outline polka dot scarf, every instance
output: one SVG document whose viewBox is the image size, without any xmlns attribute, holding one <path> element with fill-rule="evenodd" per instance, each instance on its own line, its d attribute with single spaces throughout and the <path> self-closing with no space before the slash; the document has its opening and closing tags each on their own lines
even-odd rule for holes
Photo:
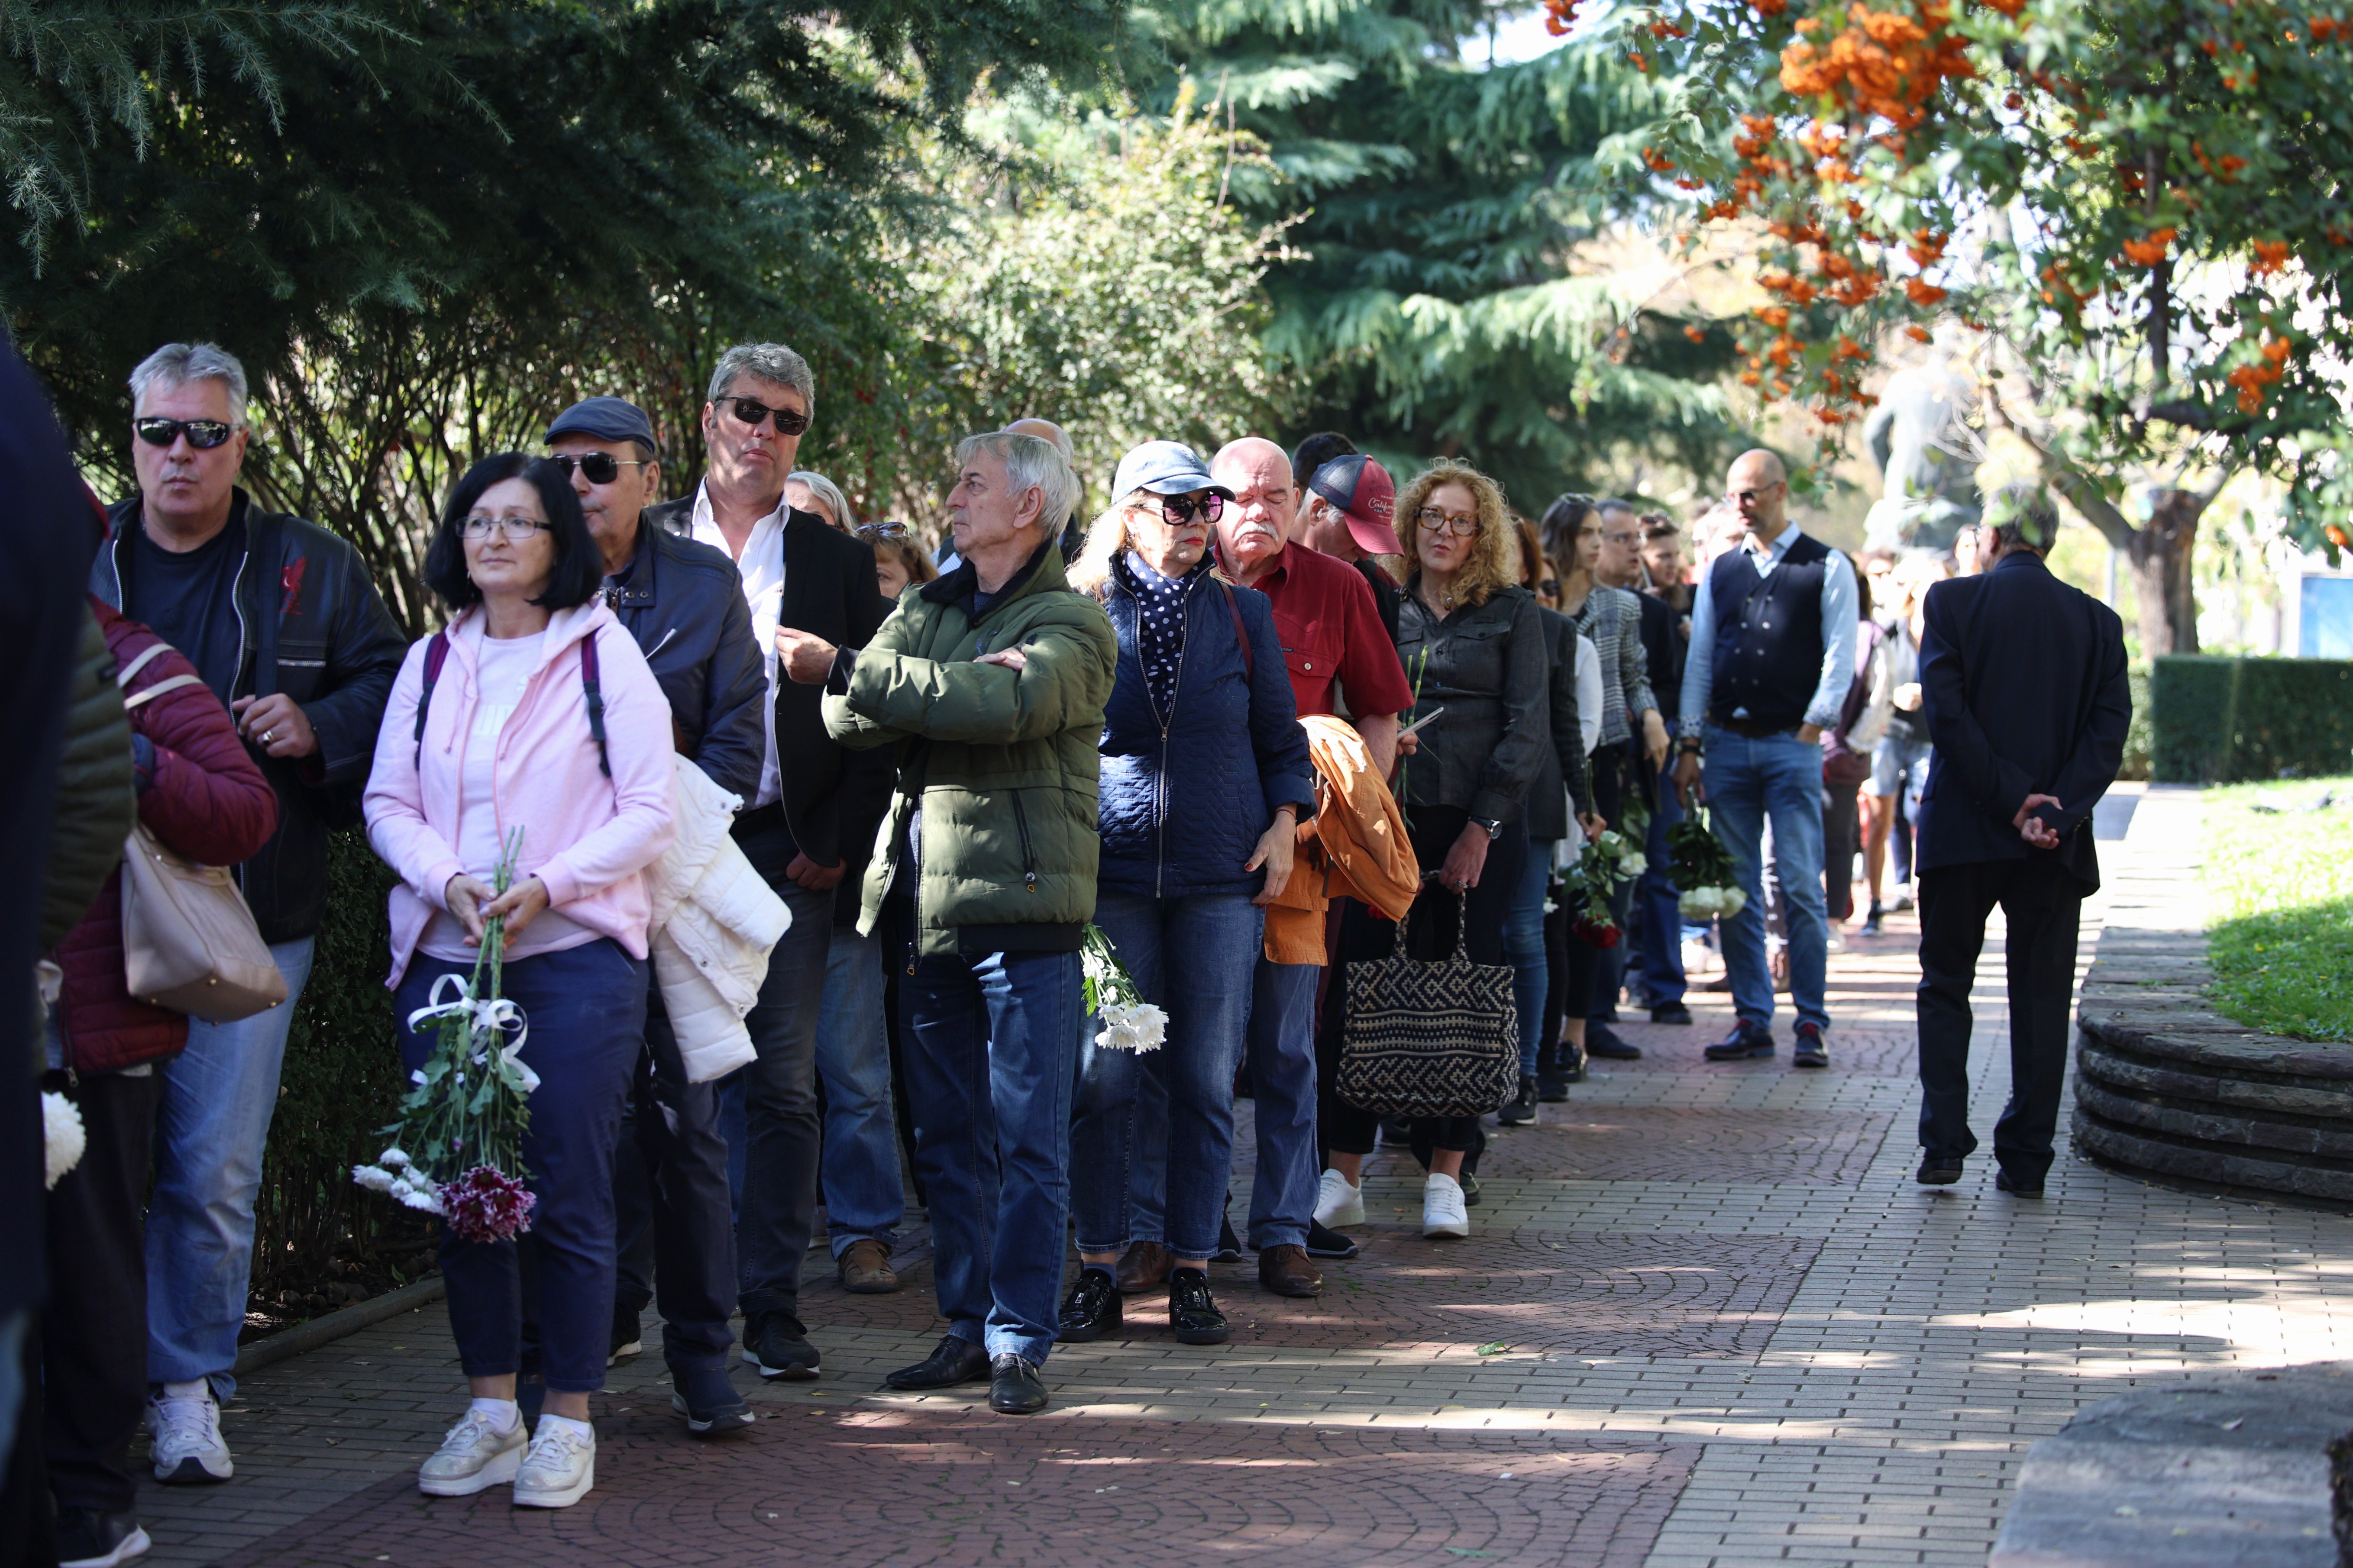
<svg viewBox="0 0 2353 1568">
<path fill-rule="evenodd" d="M 1191 581 L 1210 570 L 1211 559 L 1207 553 L 1182 579 L 1166 579 L 1131 550 L 1119 561 L 1123 580 L 1137 600 L 1138 655 L 1156 713 L 1165 716 L 1173 711 L 1181 666 L 1187 593 Z"/>
</svg>

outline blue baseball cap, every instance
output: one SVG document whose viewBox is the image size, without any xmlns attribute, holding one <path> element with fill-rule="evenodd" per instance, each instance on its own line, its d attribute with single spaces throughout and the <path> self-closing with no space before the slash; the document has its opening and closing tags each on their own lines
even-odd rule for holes
<svg viewBox="0 0 2353 1568">
<path fill-rule="evenodd" d="M 607 441 L 632 440 L 643 443 L 648 449 L 658 452 L 659 447 L 648 416 L 634 404 L 616 396 L 596 396 L 574 404 L 556 417 L 543 438 L 549 445 L 563 435 L 578 434 Z"/>
<path fill-rule="evenodd" d="M 1112 490 L 1114 500 L 1140 490 L 1158 495 L 1183 495 L 1207 489 L 1229 501 L 1234 499 L 1231 489 L 1214 481 L 1206 464 L 1193 449 L 1185 444 L 1166 440 L 1153 440 L 1137 447 L 1124 456 L 1118 466 Z"/>
</svg>

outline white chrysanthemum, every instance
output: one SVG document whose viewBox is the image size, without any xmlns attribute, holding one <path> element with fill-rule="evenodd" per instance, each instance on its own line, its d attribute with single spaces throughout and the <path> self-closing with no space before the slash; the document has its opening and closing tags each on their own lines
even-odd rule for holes
<svg viewBox="0 0 2353 1568">
<path fill-rule="evenodd" d="M 353 1167 L 352 1173 L 355 1183 L 371 1191 L 388 1194 L 393 1191 L 396 1179 L 391 1172 L 375 1165 L 360 1165 Z"/>
<path fill-rule="evenodd" d="M 411 1164 L 410 1158 L 396 1145 L 386 1149 L 380 1156 L 378 1163 L 386 1170 L 399 1170 Z"/>
<path fill-rule="evenodd" d="M 45 1139 L 45 1185 L 52 1190 L 59 1180 L 80 1162 L 86 1148 L 86 1129 L 78 1107 L 59 1093 L 43 1091 L 42 1100 Z"/>
</svg>

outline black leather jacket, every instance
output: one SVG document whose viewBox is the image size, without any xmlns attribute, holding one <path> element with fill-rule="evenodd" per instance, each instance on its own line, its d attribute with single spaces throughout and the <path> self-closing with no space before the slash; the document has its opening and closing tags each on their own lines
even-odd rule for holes
<svg viewBox="0 0 2353 1568">
<path fill-rule="evenodd" d="M 350 543 L 311 522 L 255 507 L 239 489 L 247 543 L 233 591 L 241 633 L 241 654 L 230 698 L 283 693 L 301 706 L 320 742 L 317 753 L 302 759 L 272 758 L 248 747 L 278 796 L 280 826 L 263 848 L 238 868 L 239 882 L 265 941 L 276 943 L 311 936 L 320 925 L 326 903 L 328 835 L 358 822 L 358 795 L 367 778 L 388 696 L 408 646 Z M 90 593 L 119 610 L 124 606 L 121 566 L 126 530 L 139 526 L 141 502 L 135 495 L 109 510 L 107 541 L 91 565 Z"/>
<path fill-rule="evenodd" d="M 640 520 L 635 555 L 624 571 L 605 580 L 607 601 L 639 646 L 671 709 L 675 750 L 696 763 L 719 785 L 750 802 L 757 792 L 765 753 L 767 689 L 764 657 L 755 641 L 739 571 L 723 552 Z"/>
</svg>

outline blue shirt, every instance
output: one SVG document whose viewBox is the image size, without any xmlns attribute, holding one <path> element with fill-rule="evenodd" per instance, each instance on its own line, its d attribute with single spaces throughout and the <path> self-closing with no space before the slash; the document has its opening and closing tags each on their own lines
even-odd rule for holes
<svg viewBox="0 0 2353 1568">
<path fill-rule="evenodd" d="M 1806 710 L 1805 722 L 1828 730 L 1836 727 L 1853 676 L 1859 597 L 1851 560 L 1834 549 L 1825 560 L 1820 607 L 1823 661 L 1820 678 Z M 1715 627 L 1709 574 L 1703 574 L 1694 596 L 1692 631 L 1680 704 L 1679 732 L 1685 737 L 1698 737 L 1704 730 L 1712 686 Z M 1795 522 L 1788 523 L 1769 546 L 1758 547 L 1753 535 L 1746 535 L 1739 548 L 1750 560 L 1762 578 L 1778 567 L 1801 531 Z"/>
</svg>

